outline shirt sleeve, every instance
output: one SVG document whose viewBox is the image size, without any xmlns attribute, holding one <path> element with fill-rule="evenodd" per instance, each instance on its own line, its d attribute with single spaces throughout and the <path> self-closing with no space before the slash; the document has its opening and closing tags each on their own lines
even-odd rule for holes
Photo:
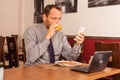
<svg viewBox="0 0 120 80">
<path fill-rule="evenodd" d="M 33 26 L 33 28 L 30 28 L 27 30 L 26 31 L 24 34 L 25 45 L 26 53 L 26 58 L 29 63 L 35 63 L 37 59 L 44 55 L 44 54 L 47 50 L 47 48 L 50 42 L 48 39 L 44 38 L 43 39 L 39 41 L 38 42 L 37 38 L 36 34 L 37 36 L 36 31 L 36 30 Z"/>
<path fill-rule="evenodd" d="M 62 53 L 63 57 L 64 57 L 68 60 L 75 60 L 79 57 L 81 50 L 81 46 L 77 46 L 75 43 L 73 47 L 71 47 L 69 42 L 68 41 L 66 36 L 64 36 L 63 39 L 64 44 L 63 45 L 63 49 Z"/>
</svg>

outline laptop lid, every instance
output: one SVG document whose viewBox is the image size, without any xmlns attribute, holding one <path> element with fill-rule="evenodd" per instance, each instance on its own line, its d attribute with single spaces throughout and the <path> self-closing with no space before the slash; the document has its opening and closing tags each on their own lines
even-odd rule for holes
<svg viewBox="0 0 120 80">
<path fill-rule="evenodd" d="M 94 56 L 89 66 L 89 70 L 88 68 L 89 71 L 87 72 L 95 72 L 100 71 L 104 69 L 105 69 L 105 68 L 107 65 L 110 57 L 112 53 L 112 51 L 98 51 L 96 52 L 95 52 Z"/>
<path fill-rule="evenodd" d="M 93 58 L 90 64 L 86 66 L 87 65 L 83 65 L 76 67 L 71 68 L 71 70 L 73 70 L 87 73 L 95 72 L 100 71 L 104 69 L 105 69 L 106 65 L 107 67 L 108 61 L 112 53 L 112 51 L 99 51 L 95 52 L 95 54 L 93 56 Z"/>
</svg>

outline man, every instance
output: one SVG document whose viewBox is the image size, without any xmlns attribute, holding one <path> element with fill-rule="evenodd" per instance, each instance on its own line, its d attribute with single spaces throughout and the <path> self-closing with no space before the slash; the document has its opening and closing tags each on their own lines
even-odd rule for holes
<svg viewBox="0 0 120 80">
<path fill-rule="evenodd" d="M 80 45 L 83 41 L 84 39 L 84 35 L 82 33 L 78 35 L 76 35 L 76 40 L 75 38 L 76 43 L 75 43 L 73 48 L 72 49 L 68 41 L 67 40 L 66 34 L 65 36 L 64 33 L 60 31 L 56 28 L 59 24 L 60 19 L 61 21 L 62 16 L 62 12 L 61 8 L 57 7 L 59 6 L 51 5 L 47 5 L 49 6 L 46 6 L 42 13 L 43 23 L 39 24 L 37 24 L 28 28 L 24 34 L 25 45 L 26 53 L 26 65 L 39 64 L 51 63 L 50 60 L 50 52 L 48 51 L 48 47 L 50 43 L 50 40 L 52 40 L 52 41 L 54 52 L 55 61 L 59 60 L 59 58 L 61 55 L 67 59 L 68 60 L 76 60 L 77 58 L 80 54 L 80 49 L 81 49 Z"/>
</svg>

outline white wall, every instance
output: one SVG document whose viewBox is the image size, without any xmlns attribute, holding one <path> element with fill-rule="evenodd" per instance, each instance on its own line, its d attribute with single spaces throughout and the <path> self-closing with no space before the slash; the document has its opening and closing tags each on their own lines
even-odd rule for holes
<svg viewBox="0 0 120 80">
<path fill-rule="evenodd" d="M 34 0 L 23 0 L 22 5 L 22 34 L 23 34 L 27 27 L 33 24 L 34 12 Z"/>
<path fill-rule="evenodd" d="M 79 17 L 80 23 L 80 25 L 84 25 L 86 27 L 86 31 L 85 31 L 87 35 L 94 36 L 101 36 L 120 37 L 120 21 L 119 23 L 120 19 L 120 3 L 119 5 L 107 6 L 102 7 L 90 8 L 86 7 L 88 6 L 87 4 L 87 0 L 86 3 L 82 1 L 78 3 L 80 3 L 80 5 L 78 15 L 81 14 Z"/>
<path fill-rule="evenodd" d="M 18 0 L 0 0 L 0 35 L 7 36 L 5 35 L 10 35 L 11 33 L 16 34 L 18 33 Z"/>
<path fill-rule="evenodd" d="M 119 37 L 120 35 L 120 21 L 119 23 L 120 19 L 120 5 L 108 6 L 100 7 L 92 8 L 88 8 L 88 3 L 87 1 L 89 0 L 77 0 L 79 1 L 78 4 L 79 2 L 78 8 L 78 12 L 73 14 L 65 14 L 63 15 L 63 19 L 62 21 L 65 27 L 64 28 L 64 32 L 66 32 L 66 34 L 75 34 L 78 30 L 80 26 L 84 26 L 86 27 L 85 34 L 89 36 L 110 36 Z"/>
<path fill-rule="evenodd" d="M 77 33 L 80 26 L 84 26 L 86 27 L 85 34 L 88 36 L 102 36 L 119 37 L 120 35 L 120 21 L 120 5 L 106 6 L 102 7 L 88 8 L 88 0 L 78 0 L 78 12 L 76 13 L 71 13 L 63 14 L 63 19 L 62 17 L 61 23 L 63 26 L 63 32 L 64 32 L 69 35 L 73 35 Z M 34 5 L 34 0 L 0 0 L 0 35 L 8 35 L 11 33 L 18 33 L 22 35 L 27 27 L 33 24 Z M 55 0 L 45 0 L 45 5 L 49 4 L 54 3 Z"/>
</svg>

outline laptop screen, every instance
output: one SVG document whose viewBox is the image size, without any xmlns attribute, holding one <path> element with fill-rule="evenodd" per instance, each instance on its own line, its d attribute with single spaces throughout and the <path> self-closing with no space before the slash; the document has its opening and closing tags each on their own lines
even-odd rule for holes
<svg viewBox="0 0 120 80">
<path fill-rule="evenodd" d="M 108 62 L 109 59 L 112 53 L 112 51 L 97 51 L 97 53 L 96 51 L 92 60 L 89 68 L 90 72 L 94 72 L 102 70 L 107 66 Z"/>
</svg>

